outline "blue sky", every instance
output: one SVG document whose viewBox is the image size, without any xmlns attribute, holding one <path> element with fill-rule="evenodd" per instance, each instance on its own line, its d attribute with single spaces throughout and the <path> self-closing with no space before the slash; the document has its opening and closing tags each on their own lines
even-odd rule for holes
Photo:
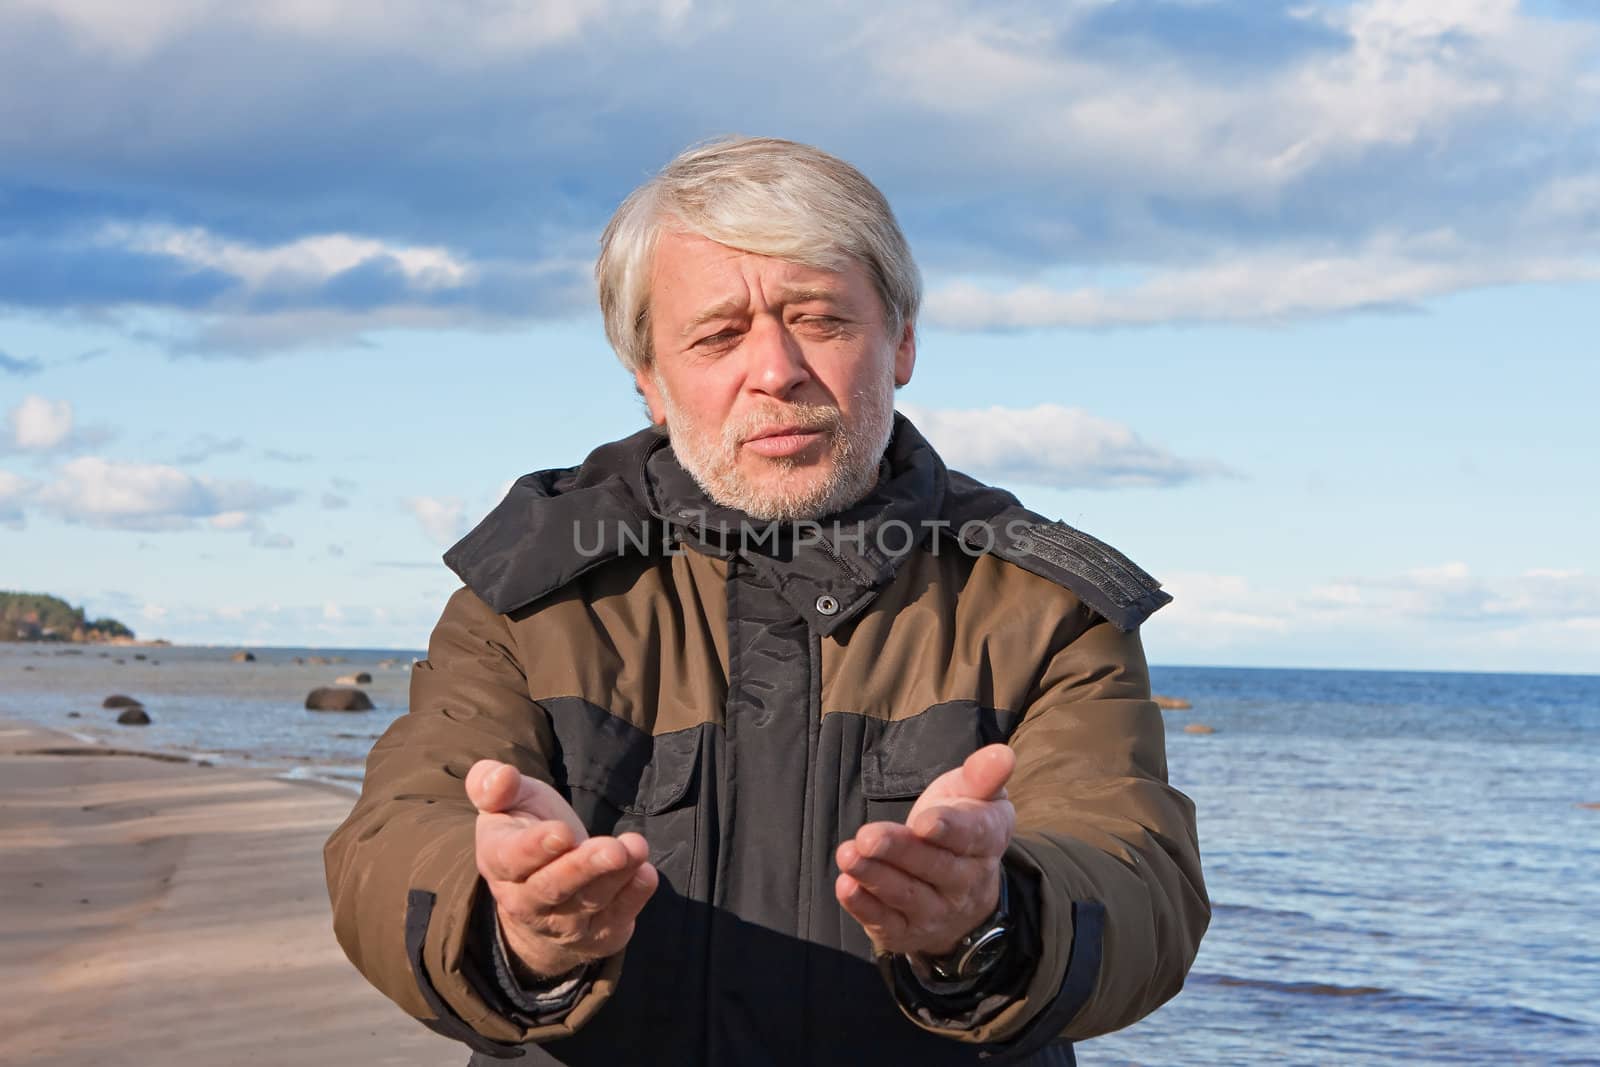
<svg viewBox="0 0 1600 1067">
<path fill-rule="evenodd" d="M 55 591 L 149 635 L 190 642 L 420 647 L 454 581 L 437 557 L 522 472 L 576 462 L 591 446 L 642 426 L 643 411 L 602 335 L 589 276 L 598 232 L 622 195 L 688 143 L 726 132 L 806 139 L 853 161 L 884 188 L 905 226 L 928 287 L 917 372 L 899 399 L 954 466 L 1013 489 L 1031 506 L 1111 541 L 1164 581 L 1177 600 L 1145 626 L 1154 663 L 1569 671 L 1600 670 L 1600 517 L 1593 503 L 1600 273 L 1600 10 L 1574 3 L 1495 0 L 1283 3 L 1176 0 L 811 5 L 784 13 L 682 0 L 227 5 L 206 0 L 18 0 L 0 10 L 0 587 Z"/>
</svg>

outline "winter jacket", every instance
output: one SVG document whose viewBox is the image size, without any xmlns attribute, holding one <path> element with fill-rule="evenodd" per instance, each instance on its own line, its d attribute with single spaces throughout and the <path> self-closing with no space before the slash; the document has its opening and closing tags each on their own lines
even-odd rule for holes
<svg viewBox="0 0 1600 1067">
<path fill-rule="evenodd" d="M 875 490 L 859 504 L 810 527 L 752 528 L 745 516 L 709 502 L 653 429 L 598 448 L 578 467 L 529 474 L 445 559 L 461 580 L 413 673 L 410 709 L 373 745 L 359 802 L 325 848 L 336 934 L 349 957 L 371 982 L 413 1016 L 474 1048 L 473 1063 L 761 1065 L 1073 1063 L 1070 1042 L 1130 1025 L 1179 991 L 1209 918 L 1191 801 L 1167 783 L 1163 723 L 1151 693 L 1137 626 L 1169 598 L 1154 580 L 1106 544 L 1022 508 L 1013 496 L 950 470 L 906 418 L 898 415 Z M 1034 964 L 1023 985 L 968 1011 L 920 998 L 834 898 L 834 849 L 868 821 L 904 819 L 922 789 L 981 745 L 1005 740 L 1018 758 L 1008 789 L 1018 820 L 1004 863 Z M 625 950 L 606 961 L 564 1019 L 545 1023 L 519 1012 L 497 989 L 484 944 L 485 889 L 474 862 L 474 809 L 462 788 L 467 769 L 484 757 L 507 762 L 559 789 L 594 835 L 640 831 L 661 879 Z"/>
</svg>

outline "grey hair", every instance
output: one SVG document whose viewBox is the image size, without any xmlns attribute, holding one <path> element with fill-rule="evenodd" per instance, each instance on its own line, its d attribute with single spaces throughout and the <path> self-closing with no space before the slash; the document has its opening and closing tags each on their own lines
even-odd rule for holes
<svg viewBox="0 0 1600 1067">
<path fill-rule="evenodd" d="M 629 372 L 649 369 L 652 359 L 649 295 L 653 256 L 659 234 L 665 226 L 704 237 L 740 251 L 783 259 L 818 269 L 839 271 L 855 260 L 867 269 L 884 307 L 889 335 L 897 340 L 907 323 L 915 323 L 921 299 L 921 276 L 885 196 L 855 167 L 813 146 L 772 138 L 724 137 L 688 148 L 625 199 L 604 230 L 595 272 L 607 338 Z"/>
</svg>

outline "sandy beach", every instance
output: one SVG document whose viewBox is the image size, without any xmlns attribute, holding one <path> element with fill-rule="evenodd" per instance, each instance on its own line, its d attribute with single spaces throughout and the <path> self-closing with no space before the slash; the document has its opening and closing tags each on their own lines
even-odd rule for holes
<svg viewBox="0 0 1600 1067">
<path fill-rule="evenodd" d="M 17 1067 L 180 1064 L 397 1065 L 412 1067 L 464 1064 L 467 1050 L 426 1030 L 372 989 L 346 961 L 332 935 L 321 860 L 321 844 L 354 802 L 352 793 L 157 755 L 109 754 L 61 732 L 0 718 L 0 989 L 0 1062 Z"/>
</svg>

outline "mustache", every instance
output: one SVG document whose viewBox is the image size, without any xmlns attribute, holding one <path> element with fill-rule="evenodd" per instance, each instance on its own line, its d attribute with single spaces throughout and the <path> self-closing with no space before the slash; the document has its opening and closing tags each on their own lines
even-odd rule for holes
<svg viewBox="0 0 1600 1067">
<path fill-rule="evenodd" d="M 730 421 L 724 426 L 724 443 L 730 448 L 737 448 L 746 439 L 780 428 L 795 427 L 805 431 L 837 433 L 842 426 L 842 415 L 839 408 L 829 404 L 793 403 L 778 407 L 751 412 Z"/>
</svg>

